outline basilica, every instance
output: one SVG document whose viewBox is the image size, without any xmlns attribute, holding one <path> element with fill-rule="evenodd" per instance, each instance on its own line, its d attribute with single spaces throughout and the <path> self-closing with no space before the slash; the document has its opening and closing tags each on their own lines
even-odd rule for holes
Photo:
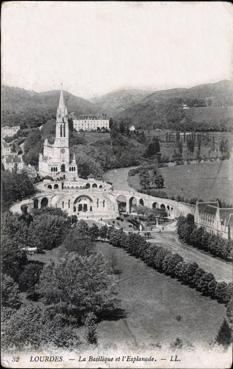
<svg viewBox="0 0 233 369">
<path fill-rule="evenodd" d="M 74 154 L 72 158 L 71 158 L 69 146 L 69 134 L 68 115 L 67 108 L 64 102 L 63 91 L 61 88 L 59 103 L 57 110 L 56 119 L 56 134 L 54 143 L 50 144 L 47 138 L 44 143 L 43 154 L 40 154 L 39 161 L 39 174 L 41 177 L 50 176 L 53 178 L 57 178 L 61 175 L 65 178 L 75 180 L 78 176 L 78 169 Z"/>
</svg>

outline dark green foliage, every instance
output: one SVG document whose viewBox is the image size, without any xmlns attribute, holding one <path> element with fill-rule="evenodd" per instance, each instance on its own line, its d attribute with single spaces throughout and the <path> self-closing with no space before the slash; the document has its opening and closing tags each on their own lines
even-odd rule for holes
<svg viewBox="0 0 233 369">
<path fill-rule="evenodd" d="M 3 208 L 4 210 L 8 207 L 14 202 L 18 200 L 21 200 L 26 197 L 32 195 L 35 191 L 32 181 L 29 178 L 26 173 L 19 174 L 13 173 L 11 173 L 7 171 L 3 171 L 2 174 L 2 192 Z"/>
<path fill-rule="evenodd" d="M 153 137 L 151 142 L 149 144 L 146 150 L 144 155 L 145 157 L 149 158 L 160 152 L 160 147 L 159 138 L 157 137 Z"/>
<path fill-rule="evenodd" d="M 226 346 L 226 347 L 230 345 L 232 341 L 232 332 L 225 318 L 219 330 L 218 334 L 216 338 L 216 342 L 220 345 Z"/>
<path fill-rule="evenodd" d="M 225 240 L 220 237 L 216 235 L 213 235 L 207 232 L 201 227 L 197 228 L 194 222 L 193 215 L 188 214 L 186 218 L 182 217 L 184 216 L 178 218 L 177 227 L 177 231 L 180 238 L 189 244 L 202 250 L 207 251 L 214 255 L 222 258 L 229 261 L 232 257 L 233 248 L 233 244 L 232 240 Z"/>
<path fill-rule="evenodd" d="M 23 270 L 25 265 L 26 265 L 28 260 L 25 252 L 20 248 L 24 245 L 19 243 L 16 239 L 12 239 L 9 237 L 5 237 L 2 241 L 2 272 L 10 276 L 16 281 Z"/>
<path fill-rule="evenodd" d="M 13 309 L 16 309 L 20 307 L 21 303 L 19 295 L 19 289 L 18 285 L 9 275 L 3 274 L 2 277 L 2 306 Z"/>
<path fill-rule="evenodd" d="M 99 236 L 99 229 L 97 225 L 95 224 L 94 224 L 90 227 L 89 228 L 88 233 L 92 241 L 98 240 L 97 239 Z"/>
<path fill-rule="evenodd" d="M 9 320 L 4 324 L 2 342 L 4 349 L 15 346 L 19 349 L 23 349 L 26 345 L 30 344 L 35 349 L 42 347 L 49 343 L 53 344 L 57 347 L 77 347 L 80 343 L 80 339 L 76 334 L 67 317 L 59 308 L 59 310 L 53 307 L 43 308 L 38 305 L 28 304 L 30 305 L 23 305 L 19 310 L 12 314 Z"/>
<path fill-rule="evenodd" d="M 65 249 L 70 252 L 75 252 L 79 254 L 79 255 L 86 256 L 90 255 L 94 250 L 95 245 L 90 235 L 86 232 L 82 231 L 78 228 L 72 228 L 66 236 L 62 244 Z"/>
<path fill-rule="evenodd" d="M 75 253 L 70 253 L 63 259 L 62 259 L 57 263 L 50 263 L 43 268 L 38 285 L 37 290 L 45 304 L 58 304 L 63 303 L 67 306 L 72 305 L 74 308 L 78 316 L 83 316 L 89 312 L 93 312 L 97 315 L 104 311 L 111 311 L 115 309 L 116 305 L 116 291 L 113 277 L 106 272 L 107 268 L 103 256 L 100 254 L 93 254 L 88 257 L 84 257 L 80 256 Z"/>
<path fill-rule="evenodd" d="M 233 322 L 233 297 L 232 295 L 227 305 L 226 314 L 228 319 L 231 325 Z"/>
<path fill-rule="evenodd" d="M 128 234 L 111 226 L 107 236 L 110 243 L 114 246 L 123 248 L 132 255 L 143 260 L 148 265 L 159 271 L 179 280 L 182 282 L 206 295 L 216 299 L 220 302 L 228 304 L 233 293 L 233 283 L 217 282 L 212 274 L 205 271 L 199 267 L 197 263 L 188 263 L 184 262 L 182 257 L 179 254 L 170 252 L 166 248 L 153 244 L 148 243 L 143 237 L 135 233 Z M 181 216 L 178 220 L 178 226 L 181 226 L 186 223 L 186 218 Z M 188 217 L 188 221 L 192 224 L 193 220 L 192 216 Z"/>
<path fill-rule="evenodd" d="M 45 213 L 33 218 L 33 222 L 30 224 L 28 234 L 29 232 L 29 237 L 31 245 L 39 249 L 44 250 L 49 250 L 60 245 L 70 225 L 70 223 L 67 217 L 56 215 L 50 215 L 49 213 Z"/>
<path fill-rule="evenodd" d="M 29 262 L 24 268 L 22 272 L 19 276 L 18 281 L 20 288 L 21 291 L 33 292 L 35 284 L 38 283 L 41 271 L 42 271 L 43 265 L 42 263 L 36 262 Z"/>
<path fill-rule="evenodd" d="M 105 225 L 103 226 L 101 226 L 99 230 L 99 237 L 105 239 L 107 236 L 108 231 L 108 227 Z"/>
<path fill-rule="evenodd" d="M 88 343 L 93 344 L 97 344 L 97 334 L 96 330 L 97 330 L 96 322 L 96 318 L 95 314 L 92 313 L 88 313 L 88 314 L 85 321 L 86 331 L 86 336 Z"/>
<path fill-rule="evenodd" d="M 23 160 L 28 164 L 30 164 L 36 166 L 38 165 L 39 155 L 42 151 L 43 147 L 43 141 L 41 131 L 38 129 L 34 130 L 32 130 L 27 137 L 24 144 L 24 151 Z"/>
</svg>

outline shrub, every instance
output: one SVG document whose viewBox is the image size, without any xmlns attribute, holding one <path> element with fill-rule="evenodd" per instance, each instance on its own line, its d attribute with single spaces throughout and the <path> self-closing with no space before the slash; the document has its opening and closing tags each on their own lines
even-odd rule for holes
<svg viewBox="0 0 233 369">
<path fill-rule="evenodd" d="M 216 341 L 219 345 L 228 346 L 231 344 L 232 340 L 232 333 L 230 328 L 225 318 L 219 330 L 218 334 L 216 338 Z"/>
<path fill-rule="evenodd" d="M 9 276 L 3 273 L 2 278 L 2 305 L 7 308 L 15 309 L 19 308 L 21 304 L 19 294 L 19 288 L 17 283 Z"/>
<path fill-rule="evenodd" d="M 42 271 L 43 265 L 42 263 L 36 262 L 30 262 L 26 265 L 25 265 L 24 269 L 20 275 L 18 280 L 21 291 L 33 292 L 35 284 L 38 283 L 41 271 Z"/>
</svg>

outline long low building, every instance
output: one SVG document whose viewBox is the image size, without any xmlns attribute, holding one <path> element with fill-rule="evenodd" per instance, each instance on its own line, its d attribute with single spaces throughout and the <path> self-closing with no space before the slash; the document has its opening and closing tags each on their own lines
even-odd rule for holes
<svg viewBox="0 0 233 369">
<path fill-rule="evenodd" d="M 219 202 L 215 201 L 216 202 L 197 202 L 195 207 L 194 218 L 195 223 L 198 227 L 202 227 L 208 232 L 219 236 L 225 239 L 233 239 L 233 208 L 221 208 Z"/>
<path fill-rule="evenodd" d="M 109 119 L 106 118 L 106 116 L 102 116 L 100 117 L 92 115 L 81 115 L 83 116 L 79 116 L 77 119 L 73 119 L 73 128 L 77 131 L 83 130 L 84 131 L 90 131 L 105 130 L 109 130 Z"/>
</svg>

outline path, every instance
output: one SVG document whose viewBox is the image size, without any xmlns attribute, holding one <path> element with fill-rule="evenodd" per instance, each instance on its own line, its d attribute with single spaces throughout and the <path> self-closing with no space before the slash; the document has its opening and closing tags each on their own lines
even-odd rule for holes
<svg viewBox="0 0 233 369">
<path fill-rule="evenodd" d="M 165 232 L 161 233 L 156 233 L 154 239 L 150 239 L 149 242 L 162 246 L 174 253 L 179 253 L 184 259 L 184 261 L 191 262 L 196 262 L 200 267 L 214 275 L 217 281 L 231 282 L 233 278 L 232 271 L 232 264 L 223 260 L 214 257 L 209 254 L 202 252 L 199 250 L 180 241 L 176 232 Z"/>
</svg>

